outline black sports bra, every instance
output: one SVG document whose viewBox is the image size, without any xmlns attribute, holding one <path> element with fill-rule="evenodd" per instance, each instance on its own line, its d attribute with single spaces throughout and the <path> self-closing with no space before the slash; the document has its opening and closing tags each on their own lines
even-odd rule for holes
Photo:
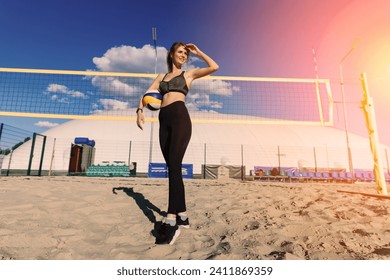
<svg viewBox="0 0 390 280">
<path fill-rule="evenodd" d="M 164 76 L 159 86 L 159 90 L 162 96 L 169 92 L 180 92 L 184 94 L 186 96 L 189 90 L 184 77 L 184 71 L 179 75 L 174 77 L 170 80 L 168 81 L 164 81 L 164 80 L 168 73 Z"/>
</svg>

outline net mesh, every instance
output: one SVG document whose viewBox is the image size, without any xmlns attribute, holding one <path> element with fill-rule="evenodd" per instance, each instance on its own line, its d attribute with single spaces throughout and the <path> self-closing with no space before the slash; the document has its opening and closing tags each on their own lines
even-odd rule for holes
<svg viewBox="0 0 390 280">
<path fill-rule="evenodd" d="M 71 71 L 0 68 L 0 115 L 76 119 L 108 119 L 127 120 L 135 118 L 134 110 L 138 105 L 139 99 L 155 78 L 155 74 L 97 72 L 93 71 Z M 194 81 L 187 97 L 186 104 L 191 113 L 194 122 L 217 122 L 227 123 L 231 122 L 248 123 L 260 122 L 305 124 L 309 123 L 327 125 L 332 125 L 333 104 L 329 81 L 324 79 L 298 79 L 276 78 L 209 76 Z"/>
</svg>

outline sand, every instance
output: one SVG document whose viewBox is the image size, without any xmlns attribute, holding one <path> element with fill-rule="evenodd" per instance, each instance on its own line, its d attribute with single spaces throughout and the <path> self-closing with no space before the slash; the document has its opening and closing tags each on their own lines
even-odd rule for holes
<svg viewBox="0 0 390 280">
<path fill-rule="evenodd" d="M 181 234 L 174 245 L 155 245 L 154 229 L 160 224 L 167 206 L 167 179 L 128 178 L 48 177 L 0 177 L 0 257 L 4 260 L 159 260 L 203 260 L 207 259 L 230 260 L 271 260 L 278 259 L 327 260 L 390 259 L 390 200 L 338 192 L 339 190 L 376 193 L 376 186 L 372 184 L 289 183 L 229 180 L 225 181 L 185 179 L 188 211 L 192 228 L 181 230 Z"/>
</svg>

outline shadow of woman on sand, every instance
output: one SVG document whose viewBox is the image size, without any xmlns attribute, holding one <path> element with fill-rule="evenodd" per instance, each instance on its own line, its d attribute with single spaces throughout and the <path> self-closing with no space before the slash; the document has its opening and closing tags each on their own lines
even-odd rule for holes
<svg viewBox="0 0 390 280">
<path fill-rule="evenodd" d="M 122 191 L 130 197 L 133 198 L 137 205 L 142 211 L 147 218 L 148 218 L 150 222 L 154 224 L 154 229 L 151 233 L 154 235 L 159 227 L 161 226 L 161 221 L 157 222 L 154 212 L 155 212 L 161 216 L 165 216 L 168 214 L 164 211 L 161 211 L 160 209 L 147 199 L 146 199 L 142 193 L 135 192 L 133 188 L 123 187 L 118 187 L 112 189 L 113 194 L 117 195 L 117 191 Z"/>
</svg>

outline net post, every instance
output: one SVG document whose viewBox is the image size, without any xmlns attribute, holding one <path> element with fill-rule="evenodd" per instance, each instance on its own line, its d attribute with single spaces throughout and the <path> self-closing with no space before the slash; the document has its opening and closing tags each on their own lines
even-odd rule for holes
<svg viewBox="0 0 390 280">
<path fill-rule="evenodd" d="M 319 82 L 318 67 L 317 68 L 316 54 L 314 48 L 314 46 L 312 50 L 313 52 L 313 60 L 315 68 L 316 76 L 315 84 L 317 97 L 317 102 L 319 111 L 319 115 L 322 127 L 323 125 L 324 127 L 324 118 L 322 108 L 322 104 L 320 96 Z"/>
<path fill-rule="evenodd" d="M 370 141 L 370 146 L 374 161 L 374 172 L 375 178 L 377 185 L 377 189 L 378 193 L 383 195 L 387 195 L 387 188 L 382 163 L 380 159 L 378 150 L 379 146 L 379 141 L 374 108 L 373 100 L 369 93 L 367 82 L 366 73 L 361 73 L 361 79 L 363 91 L 363 99 L 361 102 L 361 107 L 364 113 Z"/>
<path fill-rule="evenodd" d="M 321 125 L 324 126 L 324 119 L 322 107 L 322 103 L 320 94 L 320 90 L 319 86 L 318 77 L 315 82 L 316 91 L 317 99 L 318 111 L 320 119 Z"/>
</svg>

